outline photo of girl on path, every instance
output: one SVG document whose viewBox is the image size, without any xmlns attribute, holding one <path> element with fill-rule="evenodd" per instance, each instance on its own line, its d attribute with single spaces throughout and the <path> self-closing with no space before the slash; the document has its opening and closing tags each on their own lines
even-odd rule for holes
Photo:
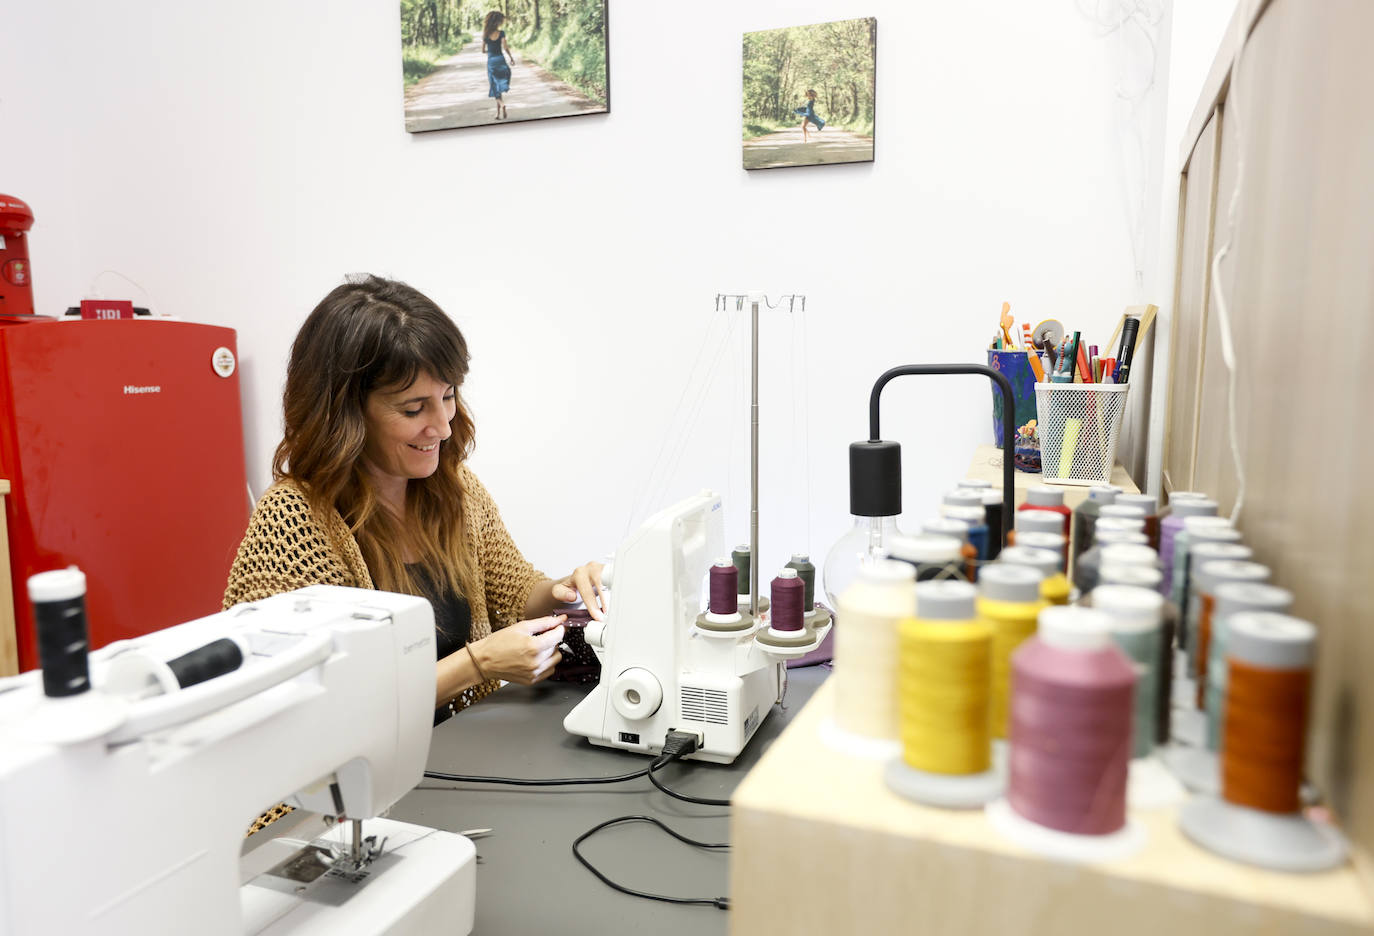
<svg viewBox="0 0 1374 936">
<path fill-rule="evenodd" d="M 804 116 L 801 125 L 804 142 L 809 142 L 808 124 L 814 124 L 818 132 L 823 129 L 826 122 L 815 114 L 816 92 L 812 89 L 808 89 L 806 93 L 806 100 L 804 105 L 794 110 L 794 113 Z"/>
<path fill-rule="evenodd" d="M 756 169 L 873 161 L 875 132 L 876 18 L 863 18 L 835 22 L 746 33 L 743 38 L 743 168 Z"/>
<path fill-rule="evenodd" d="M 405 122 L 407 131 L 416 132 L 609 112 L 607 0 L 400 0 Z"/>
<path fill-rule="evenodd" d="M 510 89 L 511 68 L 514 64 L 514 56 L 510 53 L 505 31 L 501 28 L 505 20 L 505 15 L 498 11 L 491 11 L 486 18 L 483 29 L 483 50 L 487 56 L 487 70 L 489 86 L 488 96 L 496 100 L 495 120 L 505 119 L 506 113 L 503 97 Z M 511 56 L 508 66 L 506 56 Z"/>
</svg>

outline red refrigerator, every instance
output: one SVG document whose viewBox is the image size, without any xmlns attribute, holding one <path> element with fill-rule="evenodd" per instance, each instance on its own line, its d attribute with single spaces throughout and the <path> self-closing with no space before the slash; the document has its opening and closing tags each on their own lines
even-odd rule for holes
<svg viewBox="0 0 1374 936">
<path fill-rule="evenodd" d="M 154 319 L 101 320 L 0 320 L 0 477 L 12 482 L 5 502 L 20 670 L 39 665 L 32 613 L 27 595 L 26 578 L 37 572 L 78 565 L 87 577 L 87 608 L 92 648 L 219 611 L 230 565 L 246 526 L 250 506 L 246 480 L 235 331 L 230 328 Z"/>
</svg>

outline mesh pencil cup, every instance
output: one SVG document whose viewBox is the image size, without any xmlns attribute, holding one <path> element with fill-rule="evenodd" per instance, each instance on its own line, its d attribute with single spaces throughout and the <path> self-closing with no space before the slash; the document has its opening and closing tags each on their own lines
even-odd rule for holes
<svg viewBox="0 0 1374 936">
<path fill-rule="evenodd" d="M 1036 388 L 1038 423 L 1042 454 L 1042 474 L 1044 482 L 1061 484 L 1094 485 L 1107 483 L 1110 479 L 1130 384 L 1067 384 L 1037 383 Z"/>
</svg>

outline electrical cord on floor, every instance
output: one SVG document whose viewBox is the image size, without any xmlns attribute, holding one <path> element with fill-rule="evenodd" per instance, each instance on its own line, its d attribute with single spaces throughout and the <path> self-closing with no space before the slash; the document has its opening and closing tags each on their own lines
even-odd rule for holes
<svg viewBox="0 0 1374 936">
<path fill-rule="evenodd" d="M 598 870 L 579 850 L 579 845 L 597 832 L 614 825 L 632 822 L 645 822 L 652 823 L 678 840 L 687 844 L 708 849 L 729 849 L 729 843 L 706 843 L 689 838 L 674 830 L 656 818 L 640 815 L 631 815 L 615 818 L 601 823 L 579 836 L 572 845 L 572 850 L 577 860 L 606 885 L 618 891 L 632 896 L 669 903 L 691 905 L 710 905 L 722 910 L 729 909 L 729 897 L 679 897 L 636 890 L 617 883 Z"/>
<path fill-rule="evenodd" d="M 460 783 L 481 783 L 520 786 L 552 786 L 605 784 L 623 782 L 647 776 L 658 766 L 669 759 L 666 753 L 658 758 L 647 767 L 641 770 L 616 776 L 600 777 L 538 779 L 467 775 L 426 770 L 423 775 L 425 778 Z"/>
<path fill-rule="evenodd" d="M 683 752 L 656 759 L 648 769 L 648 777 L 651 783 L 660 791 L 676 799 L 686 802 L 709 806 L 723 806 L 728 807 L 731 802 L 727 799 L 717 799 L 696 797 L 674 791 L 663 784 L 655 775 L 655 771 L 666 764 L 676 760 L 690 752 Z M 665 744 L 664 753 L 668 755 L 668 748 Z"/>
</svg>

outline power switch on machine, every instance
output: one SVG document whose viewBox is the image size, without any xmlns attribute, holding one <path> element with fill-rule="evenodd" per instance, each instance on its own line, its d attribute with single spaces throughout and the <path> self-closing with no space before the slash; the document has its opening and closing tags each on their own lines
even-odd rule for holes
<svg viewBox="0 0 1374 936">
<path fill-rule="evenodd" d="M 28 257 L 27 232 L 32 226 L 34 218 L 30 207 L 21 200 L 12 196 L 0 194 L 0 315 L 32 315 L 34 311 L 30 266 Z"/>
</svg>

